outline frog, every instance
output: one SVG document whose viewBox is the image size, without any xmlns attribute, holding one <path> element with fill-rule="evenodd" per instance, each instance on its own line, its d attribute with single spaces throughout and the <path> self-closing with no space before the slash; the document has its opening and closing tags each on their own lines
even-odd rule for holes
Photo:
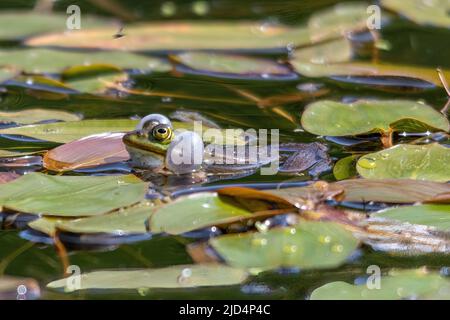
<svg viewBox="0 0 450 320">
<path fill-rule="evenodd" d="M 283 145 L 268 145 L 265 149 L 250 149 L 257 141 L 257 136 L 246 133 L 233 135 L 233 143 L 241 147 L 242 152 L 238 152 L 238 147 L 232 146 L 232 152 L 227 151 L 228 146 L 223 143 L 218 143 L 213 139 L 203 136 L 192 130 L 192 123 L 182 122 L 173 123 L 167 116 L 155 113 L 147 115 L 141 119 L 134 130 L 125 134 L 123 138 L 123 142 L 130 156 L 129 163 L 136 171 L 165 176 L 192 176 L 196 182 L 202 182 L 230 178 L 238 178 L 250 175 L 263 167 L 278 166 L 281 172 L 295 173 L 292 163 L 301 163 L 300 172 L 312 167 L 320 168 L 321 172 L 330 168 L 331 161 L 326 152 L 326 147 L 315 142 L 311 143 L 287 143 L 288 148 L 283 149 Z M 185 150 L 190 150 L 190 154 L 186 157 L 189 161 L 175 161 L 188 152 Z M 291 152 L 290 156 L 280 155 L 278 150 Z M 220 131 L 219 127 L 208 122 L 208 127 Z M 314 158 L 307 154 L 314 152 L 320 150 Z M 299 161 L 300 157 L 311 160 Z M 257 155 L 250 156 L 256 151 Z M 287 165 L 290 170 L 285 170 Z"/>
</svg>

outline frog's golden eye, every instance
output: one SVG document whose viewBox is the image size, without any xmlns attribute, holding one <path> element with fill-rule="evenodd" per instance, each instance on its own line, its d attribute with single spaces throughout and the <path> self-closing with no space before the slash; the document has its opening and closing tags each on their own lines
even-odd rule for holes
<svg viewBox="0 0 450 320">
<path fill-rule="evenodd" d="M 173 131 L 171 127 L 169 125 L 165 124 L 161 124 L 156 126 L 155 126 L 152 131 L 152 136 L 157 140 L 163 143 L 169 143 L 172 139 L 173 135 Z"/>
</svg>

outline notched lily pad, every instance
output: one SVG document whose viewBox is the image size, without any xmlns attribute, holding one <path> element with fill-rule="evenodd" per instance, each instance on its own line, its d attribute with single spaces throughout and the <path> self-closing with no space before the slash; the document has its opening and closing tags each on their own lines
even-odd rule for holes
<svg viewBox="0 0 450 320">
<path fill-rule="evenodd" d="M 212 286 L 217 286 L 238 285 L 247 279 L 247 273 L 243 270 L 216 264 L 205 265 L 180 265 L 157 269 L 121 270 L 108 270 L 98 271 L 82 274 L 79 282 L 81 286 L 78 288 L 72 285 L 74 281 L 70 277 L 54 281 L 46 285 L 49 288 L 58 289 L 62 289 L 67 292 L 78 290 L 101 289 L 130 289 L 141 290 L 153 288 L 175 289 Z"/>
<path fill-rule="evenodd" d="M 115 209 L 128 206 L 142 201 L 149 186 L 133 175 L 117 176 L 52 176 L 39 173 L 29 173 L 9 183 L 0 185 L 0 206 L 19 212 L 57 216 L 88 216 L 104 214 Z"/>
<path fill-rule="evenodd" d="M 348 256 L 356 249 L 358 242 L 354 236 L 341 225 L 330 222 L 317 222 L 301 221 L 297 227 L 275 228 L 263 233 L 251 233 L 221 236 L 210 240 L 210 244 L 228 264 L 236 267 L 257 269 L 264 270 L 282 267 L 298 267 L 304 269 L 315 269 L 336 267 L 343 263 Z"/>
<path fill-rule="evenodd" d="M 378 132 L 384 134 L 392 131 L 423 132 L 428 130 L 433 131 L 449 131 L 450 125 L 446 117 L 426 104 L 407 100 L 359 100 L 355 102 L 347 104 L 328 100 L 322 100 L 308 105 L 302 115 L 301 121 L 303 128 L 307 131 L 317 135 L 338 136 L 347 136 Z"/>
<path fill-rule="evenodd" d="M 362 177 L 372 179 L 404 179 L 427 180 L 439 182 L 446 182 L 450 180 L 450 171 L 449 167 L 450 159 L 450 148 L 445 147 L 436 143 L 425 145 L 410 145 L 400 144 L 390 148 L 374 153 L 368 154 L 360 158 L 357 163 L 357 171 Z"/>
<path fill-rule="evenodd" d="M 310 300 L 333 300 L 337 299 L 348 300 L 381 300 L 416 299 L 450 299 L 450 284 L 449 280 L 442 277 L 436 272 L 429 272 L 424 269 L 416 269 L 414 270 L 391 270 L 387 275 L 381 276 L 379 289 L 374 286 L 371 290 L 365 283 L 360 285 L 354 285 L 341 281 L 328 283 L 314 290 L 311 295 Z"/>
<path fill-rule="evenodd" d="M 7 123 L 30 124 L 48 120 L 73 121 L 77 121 L 82 118 L 78 115 L 64 111 L 47 109 L 25 109 L 27 110 L 15 111 L 6 111 L 0 112 L 0 123 Z"/>
</svg>

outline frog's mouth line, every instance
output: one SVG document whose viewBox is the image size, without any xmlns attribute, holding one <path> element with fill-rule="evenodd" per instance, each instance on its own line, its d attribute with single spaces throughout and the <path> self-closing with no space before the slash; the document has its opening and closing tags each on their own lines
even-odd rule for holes
<svg viewBox="0 0 450 320">
<path fill-rule="evenodd" d="M 137 134 L 137 130 L 132 132 L 126 133 L 123 137 L 123 141 L 126 146 L 129 146 L 133 148 L 151 152 L 163 155 L 165 155 L 167 151 L 169 144 L 167 145 L 162 145 L 158 148 L 156 148 L 150 144 L 148 143 L 140 143 L 138 139 L 132 137 Z"/>
</svg>

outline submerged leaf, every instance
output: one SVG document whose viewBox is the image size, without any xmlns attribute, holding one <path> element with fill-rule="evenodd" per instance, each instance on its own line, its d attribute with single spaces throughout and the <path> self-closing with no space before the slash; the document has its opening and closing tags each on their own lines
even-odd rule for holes
<svg viewBox="0 0 450 320">
<path fill-rule="evenodd" d="M 15 111 L 6 111 L 0 112 L 0 122 L 5 123 L 12 123 L 10 122 L 21 124 L 30 124 L 48 120 L 73 121 L 77 121 L 82 118 L 78 115 L 65 111 L 46 109 L 25 109 L 27 110 Z"/>
<path fill-rule="evenodd" d="M 410 0 L 406 1 L 402 0 L 382 0 L 381 5 L 386 8 L 397 12 L 411 20 L 419 24 L 430 25 L 447 28 L 450 28 L 450 18 L 449 14 L 450 8 L 450 1 L 446 0 L 433 0 L 429 1 L 425 0 Z"/>
<path fill-rule="evenodd" d="M 103 214 L 115 209 L 128 206 L 143 200 L 148 185 L 133 175 L 117 176 L 51 176 L 39 173 L 29 173 L 9 183 L 0 185 L 0 206 L 19 212 L 57 216 L 89 216 Z"/>
<path fill-rule="evenodd" d="M 85 137 L 65 144 L 49 151 L 44 155 L 43 164 L 46 169 L 54 171 L 68 171 L 88 168 L 96 166 L 125 161 L 129 160 L 129 155 L 122 140 L 124 133 L 103 133 Z"/>
<path fill-rule="evenodd" d="M 371 288 L 366 283 L 359 285 L 354 285 L 341 281 L 328 283 L 314 290 L 310 298 L 312 300 L 333 300 L 337 298 L 344 300 L 382 300 L 415 299 L 425 299 L 429 298 L 436 299 L 450 299 L 450 282 L 435 272 L 428 272 L 423 269 L 417 269 L 415 270 L 391 270 L 388 275 L 381 276 L 379 289 L 375 287 Z"/>
<path fill-rule="evenodd" d="M 205 265 L 180 265 L 157 269 L 121 270 L 110 270 L 98 271 L 82 274 L 80 280 L 81 287 L 75 290 L 100 289 L 128 289 L 163 288 L 167 289 L 186 288 L 210 286 L 215 286 L 238 285 L 247 279 L 247 273 L 243 270 L 220 265 Z M 66 291 L 73 291 L 74 289 L 67 286 L 69 282 L 66 278 L 48 283 L 47 288 L 62 289 Z"/>
<path fill-rule="evenodd" d="M 449 131 L 450 125 L 446 117 L 431 107 L 425 104 L 407 100 L 359 100 L 355 102 L 347 104 L 328 100 L 322 100 L 308 105 L 302 115 L 301 121 L 303 128 L 307 131 L 317 135 L 338 136 L 346 136 L 377 132 L 384 133 L 393 130 L 397 131 L 400 130 L 410 132 L 422 132 L 427 130 L 438 131 Z"/>
<path fill-rule="evenodd" d="M 425 145 L 408 145 L 402 144 L 374 153 L 368 154 L 360 158 L 357 163 L 357 170 L 360 175 L 365 178 L 376 179 L 388 179 L 392 178 L 399 179 L 404 179 L 427 180 L 439 182 L 446 182 L 450 180 L 450 148 L 442 146 L 436 143 Z"/>
<path fill-rule="evenodd" d="M 227 263 L 235 267 L 252 268 L 265 270 L 283 267 L 298 267 L 304 269 L 330 268 L 339 266 L 356 249 L 358 242 L 351 233 L 338 224 L 330 222 L 317 222 L 301 221 L 297 227 L 275 228 L 263 233 L 250 233 L 234 235 L 227 235 L 214 238 L 209 241 L 211 245 Z"/>
</svg>

